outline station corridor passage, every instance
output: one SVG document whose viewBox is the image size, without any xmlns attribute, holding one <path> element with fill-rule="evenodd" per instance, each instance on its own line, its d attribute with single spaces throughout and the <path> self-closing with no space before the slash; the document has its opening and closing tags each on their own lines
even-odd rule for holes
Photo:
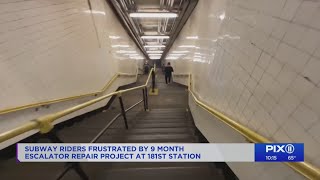
<svg viewBox="0 0 320 180">
<path fill-rule="evenodd" d="M 125 129 L 124 121 L 122 117 L 118 118 L 108 130 L 98 139 L 97 143 L 199 143 L 203 138 L 199 133 L 194 124 L 188 105 L 188 94 L 187 87 L 175 83 L 165 84 L 164 77 L 159 68 L 156 80 L 156 87 L 159 91 L 159 95 L 149 96 L 149 111 L 144 111 L 143 102 L 127 114 L 129 129 Z M 121 180 L 131 179 L 147 180 L 151 179 L 158 180 L 174 180 L 179 179 L 192 180 L 196 179 L 207 180 L 215 179 L 219 180 L 230 179 L 237 179 L 230 171 L 217 163 L 96 163 L 92 163 L 80 163 L 80 165 L 89 178 L 93 180 L 110 180 L 114 179 Z M 88 116 L 82 115 L 83 119 L 72 120 L 59 126 L 57 131 L 57 135 L 64 143 L 81 143 L 90 142 L 114 116 L 120 112 L 120 107 L 118 99 L 116 97 L 108 109 L 103 108 Z M 64 171 L 65 163 L 17 163 L 15 157 L 0 162 L 0 169 L 1 179 L 18 179 L 22 177 L 26 179 L 39 180 L 54 180 Z M 142 94 L 141 89 L 123 94 L 122 97 L 126 109 L 140 100 Z M 72 169 L 66 173 L 62 180 L 76 180 L 80 179 L 79 175 Z M 139 77 L 137 82 L 125 87 L 126 88 L 137 86 L 145 83 L 147 76 L 143 75 Z M 32 141 L 45 142 L 48 140 L 37 137 Z"/>
</svg>

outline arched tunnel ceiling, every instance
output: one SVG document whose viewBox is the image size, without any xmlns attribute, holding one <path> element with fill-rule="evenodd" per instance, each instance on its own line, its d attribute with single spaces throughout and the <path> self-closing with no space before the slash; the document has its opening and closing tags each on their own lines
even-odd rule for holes
<svg viewBox="0 0 320 180">
<path fill-rule="evenodd" d="M 153 59 L 155 60 L 164 58 L 181 30 L 191 14 L 196 5 L 199 0 L 107 0 L 109 4 L 115 12 L 124 27 L 136 43 L 147 59 Z M 159 16 L 159 14 L 164 15 L 161 17 L 151 17 L 152 15 Z M 140 16 L 144 17 L 136 17 L 133 15 Z M 171 15 L 177 17 L 168 17 Z M 152 13 L 151 15 L 147 13 Z"/>
</svg>

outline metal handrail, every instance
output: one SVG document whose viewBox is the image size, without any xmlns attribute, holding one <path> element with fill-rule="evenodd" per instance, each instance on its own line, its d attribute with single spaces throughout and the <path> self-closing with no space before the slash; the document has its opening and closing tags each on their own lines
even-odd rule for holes
<svg viewBox="0 0 320 180">
<path fill-rule="evenodd" d="M 103 128 L 90 142 L 91 143 L 95 143 L 106 131 L 122 114 L 120 113 L 118 114 Z M 143 99 L 141 100 L 129 107 L 130 108 L 125 109 L 125 112 L 127 112 L 131 110 L 138 105 L 144 101 Z"/>
<path fill-rule="evenodd" d="M 140 89 L 147 88 L 151 75 L 151 73 L 155 70 L 155 66 L 154 68 L 152 68 L 148 76 L 146 83 L 143 85 L 123 90 L 116 91 L 102 96 L 86 102 L 72 107 L 61 111 L 44 116 L 37 118 L 26 123 L 20 126 L 6 132 L 0 134 L 0 143 L 27 132 L 35 129 L 39 129 L 41 134 L 42 133 L 46 133 L 50 132 L 53 128 L 53 122 L 58 119 L 74 112 L 82 109 L 89 106 L 101 101 L 112 96 L 116 95 L 120 96 L 124 93 L 135 90 Z"/>
<path fill-rule="evenodd" d="M 51 100 L 34 103 L 9 108 L 0 110 L 0 115 L 14 112 L 31 108 L 43 106 L 58 103 L 73 100 L 90 96 L 93 96 L 104 93 L 113 83 L 118 77 L 123 76 L 136 76 L 136 74 L 120 73 L 116 73 L 106 84 L 101 90 L 94 92 L 83 94 L 68 97 L 53 99 Z"/>
<path fill-rule="evenodd" d="M 196 104 L 211 114 L 216 117 L 236 131 L 238 132 L 248 140 L 251 142 L 256 143 L 271 143 L 271 141 L 263 136 L 243 125 L 230 118 L 217 110 L 207 105 L 197 98 L 194 91 L 192 89 L 192 75 L 190 74 L 186 74 L 184 75 L 188 75 L 188 90 L 192 96 Z M 320 169 L 311 164 L 307 162 L 286 162 L 284 163 L 300 174 L 309 179 L 320 179 Z"/>
<path fill-rule="evenodd" d="M 57 178 L 57 180 L 59 180 L 63 178 L 66 174 L 67 172 L 73 168 L 78 168 L 78 172 L 76 169 L 76 171 L 82 179 L 89 179 L 88 177 L 81 167 L 77 164 L 78 166 L 74 166 L 76 165 L 76 163 L 70 163 L 72 164 L 67 164 L 67 165 L 64 169 L 59 175 Z M 91 143 L 96 143 L 97 140 L 106 132 L 108 128 L 110 128 L 113 123 L 122 115 L 124 114 L 120 113 L 119 113 L 103 128 L 99 132 L 90 142 Z M 129 111 L 138 105 L 142 102 L 144 101 L 144 98 L 128 108 L 124 110 L 125 113 Z M 121 108 L 123 108 L 122 106 Z"/>
</svg>

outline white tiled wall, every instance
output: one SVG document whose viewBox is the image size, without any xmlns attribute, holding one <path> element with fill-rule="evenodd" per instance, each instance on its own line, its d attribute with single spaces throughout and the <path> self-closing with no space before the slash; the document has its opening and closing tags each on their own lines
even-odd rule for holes
<svg viewBox="0 0 320 180">
<path fill-rule="evenodd" d="M 127 50 L 140 52 L 104 0 L 90 0 L 93 11 L 89 10 L 88 0 L 0 0 L 0 7 L 0 110 L 32 103 L 88 93 L 100 90 L 111 78 L 116 72 L 136 73 L 138 65 L 142 60 L 130 59 L 126 54 L 118 54 L 119 50 L 125 51 Z M 44 114 L 56 111 L 84 101 L 80 100 L 51 106 L 49 110 L 42 110 L 34 113 L 34 109 L 7 115 L 0 115 L 0 133 L 26 121 Z M 118 86 L 132 82 L 136 78 L 127 78 L 116 82 Z M 8 144 L 1 144 L 1 149 Z M 113 86 L 110 91 L 118 88 Z M 130 47 L 120 47 L 124 45 Z"/>
<path fill-rule="evenodd" d="M 194 89 L 201 99 L 234 119 L 267 137 L 274 141 L 281 142 L 305 142 L 305 159 L 319 167 L 320 157 L 320 47 L 320 0 L 222 0 L 208 1 L 200 0 L 196 8 L 172 48 L 168 56 L 178 50 L 188 50 L 189 52 L 175 60 L 169 60 L 177 73 L 192 73 Z M 204 134 L 213 142 L 238 142 L 239 140 L 233 136 L 229 137 L 216 135 L 213 130 Z M 274 168 L 269 165 L 253 165 L 263 169 L 261 173 L 265 179 L 276 179 L 273 175 Z M 241 178 L 246 179 L 246 172 L 255 172 L 248 166 L 243 167 L 233 164 L 230 165 Z M 202 117 L 196 119 L 197 126 L 205 132 L 208 125 L 203 126 L 203 121 L 214 123 L 215 119 Z M 281 179 L 301 178 L 286 167 L 286 171 L 282 171 Z M 178 47 L 191 44 L 189 48 Z M 194 112 L 199 114 L 199 110 L 195 108 Z"/>
</svg>

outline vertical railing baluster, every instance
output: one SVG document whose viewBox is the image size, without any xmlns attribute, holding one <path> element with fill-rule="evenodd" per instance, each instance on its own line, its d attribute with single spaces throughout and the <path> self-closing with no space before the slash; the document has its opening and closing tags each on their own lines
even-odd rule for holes
<svg viewBox="0 0 320 180">
<path fill-rule="evenodd" d="M 145 89 L 143 87 L 142 91 L 143 95 L 144 108 L 145 112 L 147 110 L 146 107 L 146 100 L 145 93 Z"/>
<path fill-rule="evenodd" d="M 148 105 L 148 89 L 149 88 L 145 87 L 145 91 L 146 105 L 146 110 L 148 111 L 149 110 Z"/>
<path fill-rule="evenodd" d="M 121 108 L 121 113 L 123 117 L 125 124 L 126 129 L 128 129 L 128 125 L 127 121 L 126 114 L 123 103 L 122 97 L 123 96 L 119 95 L 119 100 Z"/>
</svg>

